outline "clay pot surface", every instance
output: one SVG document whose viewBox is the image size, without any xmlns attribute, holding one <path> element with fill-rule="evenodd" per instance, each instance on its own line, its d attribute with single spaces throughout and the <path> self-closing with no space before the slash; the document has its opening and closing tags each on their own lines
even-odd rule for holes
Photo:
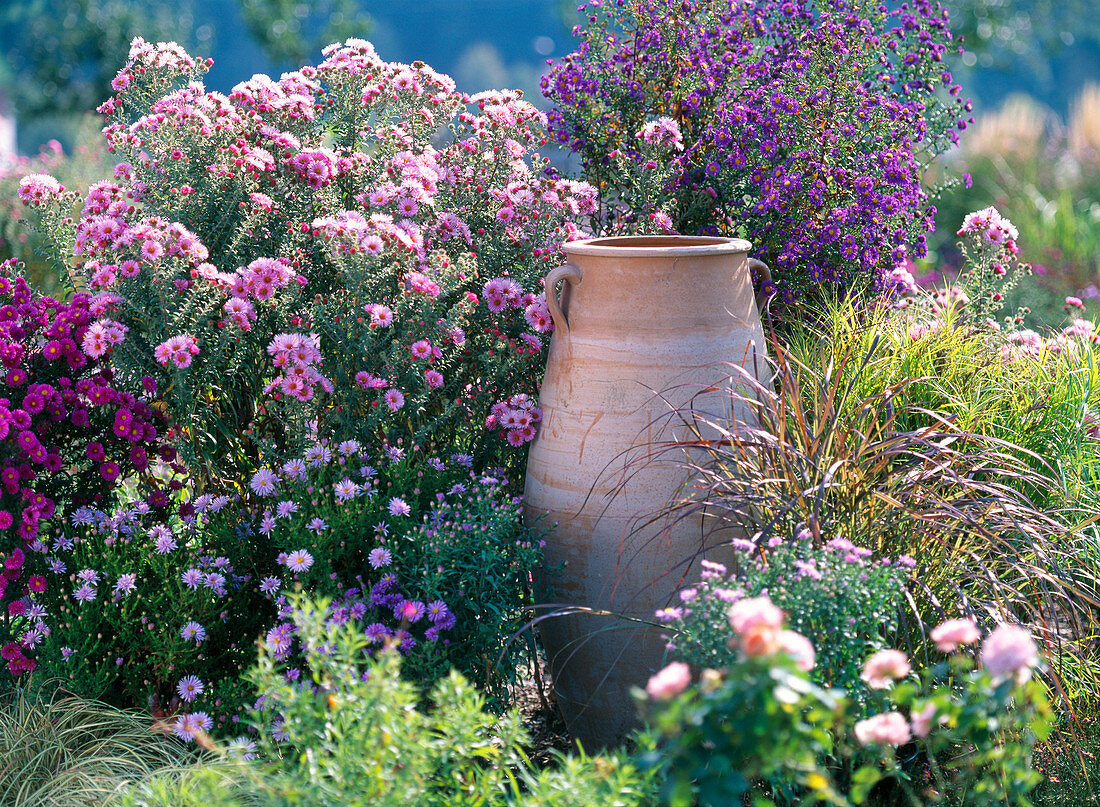
<svg viewBox="0 0 1100 807">
<path fill-rule="evenodd" d="M 525 495 L 525 517 L 543 527 L 558 522 L 547 537 L 546 565 L 563 571 L 539 576 L 554 587 L 553 604 L 614 613 L 613 617 L 583 613 L 545 618 L 539 624 L 559 704 L 571 733 L 589 749 L 619 742 L 638 722 L 630 688 L 643 685 L 664 664 L 665 648 L 660 628 L 652 626 L 655 611 L 672 603 L 678 589 L 697 580 L 702 556 L 727 562 L 730 532 L 717 537 L 699 518 L 653 521 L 663 508 L 679 496 L 689 477 L 682 452 L 667 450 L 668 442 L 691 436 L 675 411 L 691 409 L 745 422 L 752 415 L 726 392 L 739 364 L 760 379 L 767 374 L 764 337 L 749 270 L 751 244 L 739 239 L 675 236 L 637 236 L 570 242 L 564 247 L 569 263 L 547 275 L 547 296 L 555 326 L 539 400 L 543 418 L 529 454 Z M 554 287 L 564 279 L 560 303 Z"/>
</svg>

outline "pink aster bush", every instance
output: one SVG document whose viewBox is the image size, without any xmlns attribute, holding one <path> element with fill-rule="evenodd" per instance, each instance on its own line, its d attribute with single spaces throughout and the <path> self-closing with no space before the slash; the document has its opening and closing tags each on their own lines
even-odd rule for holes
<svg viewBox="0 0 1100 807">
<path fill-rule="evenodd" d="M 841 690 L 820 688 L 810 679 L 815 649 L 804 636 L 784 643 L 784 613 L 765 596 L 739 598 L 727 609 L 728 625 L 715 629 L 736 652 L 722 667 L 695 672 L 685 662 L 673 662 L 635 692 L 648 723 L 641 762 L 661 783 L 664 803 L 720 805 L 762 800 L 776 782 L 783 791 L 804 801 L 865 804 L 870 794 L 877 804 L 942 804 L 982 805 L 1021 803 L 1040 778 L 1031 765 L 1031 752 L 1049 733 L 1051 716 L 1044 686 L 1031 678 L 1039 660 L 1035 642 L 1026 628 L 1001 625 L 986 636 L 980 650 L 981 665 L 963 652 L 915 672 L 904 652 L 886 647 L 865 658 L 862 675 L 872 691 L 861 705 Z M 972 624 L 949 619 L 935 631 L 970 645 Z M 820 650 L 837 635 L 829 634 L 816 648 Z"/>
<path fill-rule="evenodd" d="M 24 579 L 6 622 L 12 637 L 3 657 L 14 675 L 36 667 L 41 675 L 60 678 L 72 692 L 124 706 L 147 706 L 172 720 L 182 738 L 190 740 L 207 717 L 215 734 L 235 733 L 238 720 L 261 694 L 248 689 L 240 677 L 254 660 L 257 639 L 283 666 L 287 681 L 310 681 L 309 650 L 298 639 L 285 597 L 300 588 L 330 601 L 324 618 L 335 625 L 349 624 L 364 632 L 372 655 L 390 644 L 402 653 L 408 678 L 425 688 L 455 666 L 497 699 L 514 676 L 522 642 L 505 643 L 525 623 L 530 570 L 540 556 L 540 545 L 520 526 L 518 501 L 506 492 L 506 480 L 472 473 L 468 455 L 435 459 L 397 445 L 369 454 L 353 441 L 315 444 L 302 456 L 253 473 L 244 495 L 197 494 L 181 465 L 156 461 L 151 471 L 169 487 L 180 482 L 180 498 L 166 510 L 141 501 L 113 510 L 80 508 L 67 523 L 56 519 L 44 528 L 39 551 L 7 559 Z"/>
<path fill-rule="evenodd" d="M 875 560 L 871 552 L 837 536 L 817 549 L 808 530 L 800 530 L 791 540 L 774 539 L 762 548 L 744 539 L 733 542 L 737 564 L 734 572 L 710 560 L 702 560 L 700 579 L 681 590 L 674 602 L 654 615 L 666 628 L 670 653 L 677 659 L 699 667 L 722 667 L 743 656 L 770 656 L 781 651 L 792 657 L 820 686 L 845 688 L 856 703 L 868 703 L 870 682 L 861 678 L 860 666 L 869 651 L 884 650 L 898 630 L 898 615 L 913 560 L 909 558 Z"/>
<path fill-rule="evenodd" d="M 571 220 L 593 211 L 595 191 L 585 184 L 559 180 L 535 150 L 544 142 L 545 116 L 514 92 L 459 93 L 451 79 L 422 64 L 386 63 L 367 41 L 351 40 L 325 48 L 321 62 L 274 78 L 258 75 L 223 94 L 205 89 L 201 77 L 208 67 L 173 46 L 135 40 L 116 84 L 119 91 L 98 109 L 110 119 L 103 133 L 118 163 L 111 179 L 90 187 L 76 222 L 65 222 L 48 191 L 29 197 L 43 224 L 63 234 L 60 259 L 94 292 L 116 294 L 119 304 L 105 318 L 126 329 L 113 351 L 115 364 L 127 378 L 154 378 L 188 463 L 210 483 L 245 474 L 262 440 L 268 453 L 302 446 L 311 426 L 337 441 L 403 437 L 446 447 L 458 431 L 486 422 L 494 405 L 534 391 L 549 329 L 540 279 L 561 260 L 560 243 L 578 233 Z M 470 439 L 478 453 L 511 453 L 531 436 L 523 429 L 504 429 L 502 439 Z M 284 349 L 288 340 L 311 349 L 308 360 Z"/>
</svg>

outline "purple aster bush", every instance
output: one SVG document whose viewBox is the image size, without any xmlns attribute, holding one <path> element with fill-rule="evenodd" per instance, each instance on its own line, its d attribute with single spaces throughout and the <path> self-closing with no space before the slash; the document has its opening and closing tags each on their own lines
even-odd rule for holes
<svg viewBox="0 0 1100 807">
<path fill-rule="evenodd" d="M 14 628 L 23 653 L 36 663 L 36 675 L 58 679 L 72 692 L 127 708 L 144 707 L 162 718 L 183 711 L 204 711 L 218 733 L 230 733 L 255 698 L 240 677 L 256 659 L 255 641 L 277 620 L 277 603 L 259 593 L 249 545 L 239 539 L 220 541 L 203 530 L 204 515 L 193 511 L 181 517 L 173 504 L 170 518 L 141 502 L 110 510 L 79 508 L 68 523 L 52 525 L 43 536 L 46 551 L 27 560 L 46 582 L 41 592 L 27 595 L 27 612 Z M 202 689 L 180 685 L 197 678 Z"/>
<path fill-rule="evenodd" d="M 815 297 L 823 286 L 849 287 L 876 281 L 908 257 L 923 257 L 935 210 L 919 179 L 922 167 L 957 140 L 970 121 L 970 100 L 963 100 L 945 61 L 955 48 L 943 8 L 928 0 L 915 0 L 891 7 L 858 0 L 648 0 L 644 2 L 611 1 L 582 5 L 585 21 L 574 29 L 578 49 L 552 65 L 542 81 L 544 94 L 557 105 L 549 114 L 551 136 L 580 157 L 586 178 L 600 191 L 593 227 L 597 232 L 671 232 L 741 236 L 753 241 L 755 253 L 772 267 L 774 289 L 784 306 Z"/>
<path fill-rule="evenodd" d="M 175 720 L 185 740 L 193 735 L 190 715 L 207 715 L 218 733 L 228 733 L 257 695 L 244 687 L 241 676 L 253 660 L 258 638 L 293 677 L 312 678 L 306 652 L 297 636 L 285 598 L 299 589 L 330 600 L 326 620 L 363 631 L 371 654 L 392 643 L 405 657 L 404 674 L 425 688 L 455 666 L 500 701 L 514 676 L 523 642 L 506 642 L 527 620 L 529 572 L 541 556 L 539 544 L 521 527 L 519 502 L 506 491 L 506 480 L 472 473 L 466 455 L 437 460 L 395 444 L 370 455 L 352 440 L 334 445 L 319 442 L 302 457 L 256 475 L 254 489 L 244 496 L 197 494 L 188 483 L 164 510 L 142 501 L 111 511 L 81 507 L 66 524 L 55 520 L 44 527 L 39 552 L 13 553 L 6 566 L 27 581 L 8 614 L 3 658 L 14 675 L 31 671 L 62 679 L 72 692 L 124 706 L 146 707 Z M 169 488 L 184 479 L 181 469 L 157 460 L 151 473 Z M 203 683 L 201 692 L 180 683 L 193 677 Z"/>
<path fill-rule="evenodd" d="M 520 500 L 510 495 L 507 479 L 472 472 L 470 456 L 458 454 L 439 460 L 418 447 L 395 442 L 370 453 L 353 440 L 334 444 L 322 439 L 299 457 L 257 474 L 276 490 L 273 495 L 238 498 L 209 516 L 208 532 L 227 535 L 246 534 L 254 557 L 271 558 L 267 565 L 256 563 L 254 577 L 260 593 L 274 601 L 299 585 L 312 592 L 336 598 L 341 614 L 352 614 L 378 649 L 391 640 L 407 655 L 403 669 L 410 678 L 427 686 L 453 666 L 495 697 L 504 696 L 504 686 L 513 680 L 523 642 L 507 642 L 527 621 L 525 610 L 531 599 L 528 574 L 541 558 L 541 543 L 520 525 Z M 268 639 L 276 641 L 285 659 L 298 650 L 292 634 L 275 632 Z M 211 498 L 208 493 L 195 501 L 200 509 L 209 510 Z"/>
<path fill-rule="evenodd" d="M 107 318 L 126 330 L 115 350 L 115 364 L 133 385 L 144 375 L 155 380 L 185 460 L 205 483 L 226 492 L 255 470 L 259 440 L 270 438 L 263 451 L 297 452 L 315 419 L 323 435 L 364 440 L 373 435 L 440 442 L 486 421 L 494 405 L 520 393 L 534 394 L 550 324 L 539 280 L 561 260 L 560 244 L 578 233 L 573 220 L 592 211 L 595 189 L 549 175 L 537 150 L 546 140 L 545 116 L 514 91 L 461 94 L 451 79 L 422 64 L 387 63 L 362 39 L 326 47 L 317 66 L 304 66 L 277 79 L 258 75 L 223 94 L 204 87 L 205 64 L 171 44 L 136 41 L 114 83 L 117 93 L 98 108 L 109 120 L 104 136 L 118 163 L 111 179 L 91 186 L 76 221 L 67 218 L 54 182 L 40 177 L 20 193 L 41 230 L 52 233 L 57 260 L 93 290 L 115 294 L 121 302 Z M 493 430 L 490 439 L 471 439 L 480 454 L 514 456 L 530 435 Z"/>
</svg>

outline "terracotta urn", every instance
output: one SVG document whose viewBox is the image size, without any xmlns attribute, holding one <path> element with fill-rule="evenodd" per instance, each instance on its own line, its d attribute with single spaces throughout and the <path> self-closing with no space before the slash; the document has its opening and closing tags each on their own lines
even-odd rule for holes
<svg viewBox="0 0 1100 807">
<path fill-rule="evenodd" d="M 564 248 L 569 264 L 550 271 L 544 286 L 555 327 L 540 395 L 542 422 L 529 454 L 525 493 L 525 516 L 541 528 L 548 528 L 544 581 L 554 588 L 553 601 L 540 609 L 538 628 L 549 662 L 557 701 L 572 735 L 590 750 L 620 741 L 638 722 L 630 688 L 644 685 L 665 661 L 665 644 L 653 613 L 670 604 L 680 588 L 698 579 L 701 558 L 727 560 L 730 533 L 716 535 L 699 519 L 657 519 L 658 514 L 680 495 L 690 475 L 668 443 L 690 436 L 678 413 L 690 409 L 744 422 L 752 414 L 727 393 L 731 381 L 745 380 L 732 366 L 744 367 L 757 378 L 770 377 L 765 358 L 765 339 L 750 277 L 750 263 L 765 274 L 768 267 L 748 257 L 750 242 L 716 237 L 636 236 L 569 242 Z"/>
</svg>

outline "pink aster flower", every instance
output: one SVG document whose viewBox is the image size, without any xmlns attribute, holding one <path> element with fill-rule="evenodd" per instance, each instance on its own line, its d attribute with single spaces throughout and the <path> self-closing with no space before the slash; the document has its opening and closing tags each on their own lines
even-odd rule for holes
<svg viewBox="0 0 1100 807">
<path fill-rule="evenodd" d="M 392 410 L 396 411 L 402 408 L 405 402 L 403 394 L 397 388 L 390 388 L 383 394 L 383 399 L 387 407 Z"/>
<path fill-rule="evenodd" d="M 929 702 L 922 708 L 911 711 L 910 719 L 913 734 L 918 737 L 924 738 L 929 734 L 934 722 L 942 724 L 946 723 L 948 719 L 947 715 L 939 715 L 938 721 L 936 720 L 938 711 L 935 703 Z"/>
<path fill-rule="evenodd" d="M 809 639 L 795 631 L 787 630 L 780 630 L 778 636 L 780 650 L 788 654 L 799 669 L 808 672 L 814 668 L 816 661 L 815 649 Z"/>
<path fill-rule="evenodd" d="M 730 626 L 737 633 L 743 635 L 753 628 L 758 627 L 767 627 L 778 631 L 783 625 L 783 612 L 778 608 L 766 597 L 744 598 L 731 606 L 727 613 Z"/>
</svg>

